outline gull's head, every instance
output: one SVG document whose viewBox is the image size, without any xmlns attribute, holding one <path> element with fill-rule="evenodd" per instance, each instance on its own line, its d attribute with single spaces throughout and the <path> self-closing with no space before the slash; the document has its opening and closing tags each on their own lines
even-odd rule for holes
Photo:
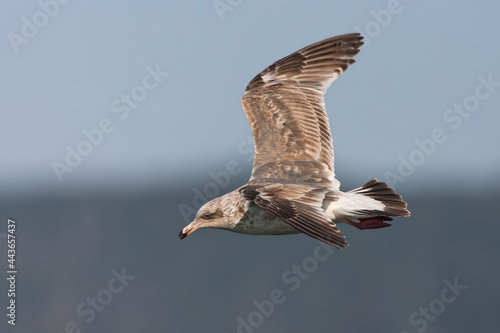
<svg viewBox="0 0 500 333">
<path fill-rule="evenodd" d="M 232 192 L 223 196 L 213 199 L 202 206 L 198 211 L 195 218 L 192 222 L 182 229 L 179 235 L 179 239 L 183 239 L 196 230 L 203 228 L 211 228 L 230 229 L 233 224 L 234 217 L 233 210 L 231 206 L 232 200 Z"/>
</svg>

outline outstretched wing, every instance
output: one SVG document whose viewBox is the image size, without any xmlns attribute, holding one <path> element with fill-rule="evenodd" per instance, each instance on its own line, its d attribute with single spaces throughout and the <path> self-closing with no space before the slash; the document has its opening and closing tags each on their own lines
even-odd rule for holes
<svg viewBox="0 0 500 333">
<path fill-rule="evenodd" d="M 335 179 L 334 168 L 334 157 L 332 141 L 327 114 L 325 109 L 324 94 L 333 81 L 354 62 L 352 58 L 359 52 L 359 48 L 363 43 L 360 34 L 354 33 L 330 38 L 308 46 L 276 62 L 264 70 L 249 83 L 243 96 L 242 103 L 254 137 L 255 151 L 252 179 L 272 178 L 290 180 L 337 189 L 341 184 Z"/>
<path fill-rule="evenodd" d="M 299 231 L 339 249 L 345 248 L 348 244 L 345 239 L 345 237 L 336 226 L 328 217 L 322 208 L 322 202 L 328 189 L 313 189 L 304 185 L 275 183 L 266 185 L 246 185 L 240 189 L 240 193 L 246 200 L 250 200 L 254 202 L 260 207 L 272 215 L 279 218 L 283 221 Z"/>
</svg>

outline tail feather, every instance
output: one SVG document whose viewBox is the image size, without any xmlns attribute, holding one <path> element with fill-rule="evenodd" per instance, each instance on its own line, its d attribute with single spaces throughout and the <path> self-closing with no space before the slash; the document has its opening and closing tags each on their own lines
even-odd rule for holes
<svg viewBox="0 0 500 333">
<path fill-rule="evenodd" d="M 407 204 L 399 194 L 398 194 L 384 182 L 380 182 L 376 179 L 373 179 L 360 187 L 352 190 L 346 193 L 351 193 L 360 194 L 376 200 L 386 206 L 381 210 L 361 210 L 356 212 L 361 214 L 392 217 L 399 216 L 403 217 L 411 215 L 407 208 Z"/>
</svg>

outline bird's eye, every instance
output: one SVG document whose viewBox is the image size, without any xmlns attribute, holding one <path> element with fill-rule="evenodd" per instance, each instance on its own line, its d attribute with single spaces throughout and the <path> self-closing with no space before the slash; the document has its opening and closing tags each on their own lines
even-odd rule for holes
<svg viewBox="0 0 500 333">
<path fill-rule="evenodd" d="M 210 214 L 204 214 L 200 217 L 203 219 L 210 219 L 211 215 L 210 217 Z"/>
</svg>

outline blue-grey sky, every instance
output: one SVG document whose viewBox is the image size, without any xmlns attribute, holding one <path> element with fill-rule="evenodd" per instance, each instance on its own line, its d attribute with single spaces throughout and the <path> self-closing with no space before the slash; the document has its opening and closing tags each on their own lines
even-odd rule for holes
<svg viewBox="0 0 500 333">
<path fill-rule="evenodd" d="M 362 182 L 373 177 L 387 178 L 387 172 L 411 181 L 416 186 L 430 180 L 486 182 L 497 174 L 500 163 L 499 141 L 500 107 L 500 45 L 498 41 L 500 3 L 493 1 L 373 1 L 360 3 L 349 1 L 182 1 L 172 2 L 72 1 L 65 3 L 43 1 L 4 2 L 0 3 L 0 32 L 2 36 L 0 51 L 0 111 L 1 115 L 0 148 L 0 188 L 80 188 L 92 184 L 120 183 L 143 184 L 180 182 L 222 167 L 232 158 L 250 164 L 237 148 L 252 134 L 240 105 L 241 95 L 247 83 L 266 66 L 300 48 L 330 36 L 358 31 L 368 40 L 356 58 L 357 62 L 332 85 L 325 98 L 335 145 L 337 177 L 352 175 Z M 88 153 L 80 162 L 76 157 L 70 167 L 67 162 L 68 147 Z M 95 145 L 82 144 L 84 129 L 94 134 Z M 93 131 L 103 123 L 107 132 L 101 138 Z M 402 160 L 413 161 L 415 170 L 405 171 Z M 463 104 L 462 112 L 453 106 Z"/>
</svg>

